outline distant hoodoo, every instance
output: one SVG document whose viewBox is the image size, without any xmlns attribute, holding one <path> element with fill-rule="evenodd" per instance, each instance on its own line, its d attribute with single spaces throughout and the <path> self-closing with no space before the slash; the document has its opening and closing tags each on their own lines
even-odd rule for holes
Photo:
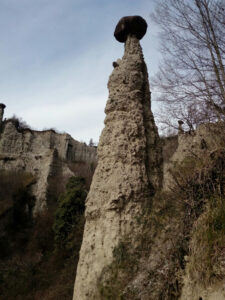
<svg viewBox="0 0 225 300">
<path fill-rule="evenodd" d="M 0 104 L 0 130 L 1 128 L 2 122 L 3 120 L 4 110 L 6 106 L 5 104 L 1 103 Z"/>
<path fill-rule="evenodd" d="M 122 18 L 121 18 L 117 25 L 115 29 L 114 35 L 117 40 L 118 41 L 124 43 L 126 42 L 128 35 L 132 35 L 136 37 L 137 39 L 141 40 L 145 34 L 147 30 L 147 26 L 148 26 L 146 22 L 142 17 L 138 16 L 127 16 Z"/>
</svg>

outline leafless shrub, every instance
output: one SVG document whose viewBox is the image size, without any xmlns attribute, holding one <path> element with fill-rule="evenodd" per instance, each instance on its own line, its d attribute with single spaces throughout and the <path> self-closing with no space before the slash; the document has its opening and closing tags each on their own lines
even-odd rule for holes
<svg viewBox="0 0 225 300">
<path fill-rule="evenodd" d="M 156 9 L 152 16 L 153 21 L 160 27 L 161 51 L 163 55 L 163 60 L 160 66 L 159 71 L 153 80 L 153 93 L 157 93 L 157 99 L 161 105 L 158 120 L 163 127 L 168 127 L 177 128 L 177 121 L 180 119 L 184 121 L 184 127 L 191 130 L 203 122 L 214 122 L 218 120 L 224 120 L 225 116 L 225 45 L 223 37 L 225 33 L 224 21 L 225 17 L 225 2 L 218 0 L 183 0 L 179 1 L 175 0 L 170 0 L 166 1 L 158 1 Z"/>
<path fill-rule="evenodd" d="M 89 190 L 92 180 L 93 175 L 96 167 L 96 163 L 92 162 L 93 163 L 81 162 L 71 162 L 69 165 L 69 167 L 73 173 L 77 176 L 85 178 L 85 180 L 86 188 Z"/>
</svg>

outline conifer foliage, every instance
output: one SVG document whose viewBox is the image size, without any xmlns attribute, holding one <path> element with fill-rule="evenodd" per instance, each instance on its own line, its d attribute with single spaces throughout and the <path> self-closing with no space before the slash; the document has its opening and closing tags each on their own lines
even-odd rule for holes
<svg viewBox="0 0 225 300">
<path fill-rule="evenodd" d="M 71 237 L 71 234 L 76 225 L 81 221 L 79 220 L 83 217 L 85 206 L 85 201 L 87 194 L 85 187 L 85 182 L 84 178 L 80 177 L 71 177 L 68 182 L 66 187 L 66 191 L 59 197 L 58 204 L 55 215 L 54 231 L 55 233 L 55 242 L 58 247 L 65 247 Z"/>
</svg>

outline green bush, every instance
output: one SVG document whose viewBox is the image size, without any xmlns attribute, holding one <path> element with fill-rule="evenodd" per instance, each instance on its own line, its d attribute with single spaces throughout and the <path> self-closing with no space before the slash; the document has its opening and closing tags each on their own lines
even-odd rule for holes
<svg viewBox="0 0 225 300">
<path fill-rule="evenodd" d="M 83 216 L 85 207 L 85 201 L 87 194 L 85 190 L 85 182 L 84 178 L 80 177 L 71 177 L 68 182 L 66 186 L 66 192 L 59 197 L 58 204 L 55 215 L 55 220 L 53 228 L 55 235 L 55 242 L 57 247 L 65 247 L 69 241 L 71 237 L 70 235 L 75 228 L 75 226 L 79 224 L 80 220 Z"/>
</svg>

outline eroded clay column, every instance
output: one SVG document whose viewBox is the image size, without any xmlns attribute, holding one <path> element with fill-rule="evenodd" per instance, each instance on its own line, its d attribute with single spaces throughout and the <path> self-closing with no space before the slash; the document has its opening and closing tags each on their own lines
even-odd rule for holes
<svg viewBox="0 0 225 300">
<path fill-rule="evenodd" d="M 113 251 L 124 238 L 132 240 L 141 228 L 137 223 L 137 218 L 142 212 L 143 207 L 160 184 L 161 171 L 159 164 L 161 160 L 158 133 L 150 107 L 150 95 L 147 70 L 139 41 L 144 35 L 147 29 L 147 25 L 144 19 L 138 16 L 122 18 L 116 27 L 115 34 L 116 39 L 125 43 L 125 52 L 123 58 L 114 63 L 114 69 L 108 81 L 109 96 L 105 110 L 106 115 L 104 128 L 101 135 L 98 147 L 98 162 L 86 203 L 86 220 L 83 239 L 77 271 L 73 300 L 96 300 L 100 299 L 97 283 L 103 269 L 113 261 Z"/>
</svg>

